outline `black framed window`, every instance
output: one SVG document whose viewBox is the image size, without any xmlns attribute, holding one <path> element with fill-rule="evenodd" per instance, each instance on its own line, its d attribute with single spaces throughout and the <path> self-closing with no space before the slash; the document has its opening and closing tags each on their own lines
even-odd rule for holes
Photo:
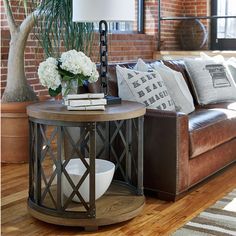
<svg viewBox="0 0 236 236">
<path fill-rule="evenodd" d="M 224 18 L 212 19 L 211 24 L 211 49 L 214 50 L 236 50 L 236 17 L 232 18 Z M 213 16 L 217 15 L 218 16 L 236 16 L 236 0 L 212 0 L 211 3 L 211 12 Z"/>
<path fill-rule="evenodd" d="M 134 32 L 143 33 L 144 31 L 144 0 L 135 0 L 136 4 L 136 21 L 134 22 L 112 22 L 108 23 L 108 30 L 111 32 L 116 33 L 125 33 L 129 32 L 130 33 Z M 97 31 L 99 28 L 99 23 L 94 23 L 94 26 Z"/>
</svg>

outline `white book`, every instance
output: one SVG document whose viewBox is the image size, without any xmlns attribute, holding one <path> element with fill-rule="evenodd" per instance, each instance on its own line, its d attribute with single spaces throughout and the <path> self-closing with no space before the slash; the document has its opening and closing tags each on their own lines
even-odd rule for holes
<svg viewBox="0 0 236 236">
<path fill-rule="evenodd" d="M 68 105 L 74 107 L 81 106 L 85 106 L 100 105 L 105 105 L 107 104 L 107 100 L 105 99 L 86 99 L 76 100 L 74 99 L 70 100 L 70 98 L 68 101 Z"/>
<path fill-rule="evenodd" d="M 64 105 L 68 106 L 69 105 L 69 101 L 67 99 L 65 100 L 64 98 Z"/>
<path fill-rule="evenodd" d="M 85 98 L 89 99 L 104 98 L 105 94 L 104 96 L 104 93 L 85 93 L 83 94 L 69 94 L 67 95 L 67 99 L 87 99 Z"/>
<path fill-rule="evenodd" d="M 75 107 L 67 106 L 67 110 L 74 111 L 72 110 L 77 111 L 86 111 L 99 110 L 103 111 L 105 110 L 105 106 L 103 105 L 99 105 L 101 106 L 85 106 Z"/>
</svg>

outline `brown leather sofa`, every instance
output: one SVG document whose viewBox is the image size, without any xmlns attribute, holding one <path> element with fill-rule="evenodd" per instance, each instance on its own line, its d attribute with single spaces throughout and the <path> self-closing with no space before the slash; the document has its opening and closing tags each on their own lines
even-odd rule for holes
<svg viewBox="0 0 236 236">
<path fill-rule="evenodd" d="M 192 94 L 195 100 L 196 110 L 188 115 L 181 113 L 147 109 L 144 121 L 144 187 L 146 191 L 154 193 L 158 198 L 166 200 L 176 200 L 194 186 L 200 182 L 236 161 L 236 103 L 225 103 L 217 104 L 201 107 L 197 103 L 193 93 Z M 160 61 L 171 68 L 182 73 L 192 93 L 192 90 L 189 81 L 189 77 L 187 73 L 183 61 Z M 109 93 L 112 95 L 117 95 L 117 86 L 115 65 L 110 65 L 108 69 L 109 85 Z M 127 67 L 133 67 L 135 63 L 120 63 L 118 64 Z M 91 92 L 97 91 L 93 84 L 90 88 Z"/>
</svg>

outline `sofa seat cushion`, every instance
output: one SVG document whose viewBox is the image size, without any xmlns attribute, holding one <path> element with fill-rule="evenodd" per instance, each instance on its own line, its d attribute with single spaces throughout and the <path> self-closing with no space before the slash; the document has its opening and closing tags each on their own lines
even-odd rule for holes
<svg viewBox="0 0 236 236">
<path fill-rule="evenodd" d="M 212 109 L 200 109 L 196 111 L 189 115 L 189 122 L 190 144 L 190 158 L 193 158 L 226 142 L 236 137 L 236 111 L 234 110 L 219 108 L 214 108 Z"/>
</svg>

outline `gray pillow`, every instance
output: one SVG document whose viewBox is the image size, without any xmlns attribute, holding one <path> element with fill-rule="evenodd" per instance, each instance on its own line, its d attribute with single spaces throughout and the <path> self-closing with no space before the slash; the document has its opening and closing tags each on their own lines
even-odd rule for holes
<svg viewBox="0 0 236 236">
<path fill-rule="evenodd" d="M 216 55 L 212 57 L 209 56 L 203 52 L 200 52 L 201 59 L 208 60 L 212 60 L 217 63 L 222 63 L 227 65 L 231 74 L 231 75 L 235 82 L 236 82 L 236 58 L 234 57 L 229 58 L 227 61 L 226 61 L 222 55 Z"/>
<path fill-rule="evenodd" d="M 184 79 L 182 74 L 179 72 L 175 71 L 164 65 L 158 62 L 153 62 L 150 66 L 145 63 L 142 59 L 138 59 L 138 61 L 134 69 L 141 71 L 147 72 L 151 70 L 155 70 L 158 74 L 159 73 L 165 84 L 170 95 L 174 102 L 176 111 L 181 112 L 188 114 L 194 111 L 195 109 L 192 96 Z"/>
<path fill-rule="evenodd" d="M 150 65 L 159 73 L 165 84 L 168 90 L 170 95 L 173 100 L 175 105 L 176 111 L 182 112 L 188 114 L 194 111 L 195 109 L 194 105 L 193 98 L 185 81 L 183 77 L 182 73 L 175 71 L 164 65 L 159 63 L 154 63 Z"/>
<path fill-rule="evenodd" d="M 118 84 L 118 93 L 121 98 L 125 100 L 134 101 L 142 103 L 146 105 L 150 109 L 157 109 L 164 110 L 175 111 L 175 107 L 173 102 L 162 79 L 158 73 L 154 72 L 142 72 L 120 67 L 121 66 L 117 66 L 116 69 Z"/>
<path fill-rule="evenodd" d="M 234 57 L 231 58 L 226 61 L 226 62 L 228 66 L 232 76 L 236 84 L 236 58 Z"/>
<path fill-rule="evenodd" d="M 149 70 L 149 66 L 140 58 L 139 58 L 136 65 L 132 68 L 137 71 L 148 72 Z"/>
<path fill-rule="evenodd" d="M 204 105 L 214 103 L 230 101 L 236 101 L 236 85 L 232 77 L 226 64 L 222 63 L 217 63 L 212 60 L 190 59 L 184 59 L 186 68 L 190 76 L 191 81 L 199 104 Z"/>
</svg>

